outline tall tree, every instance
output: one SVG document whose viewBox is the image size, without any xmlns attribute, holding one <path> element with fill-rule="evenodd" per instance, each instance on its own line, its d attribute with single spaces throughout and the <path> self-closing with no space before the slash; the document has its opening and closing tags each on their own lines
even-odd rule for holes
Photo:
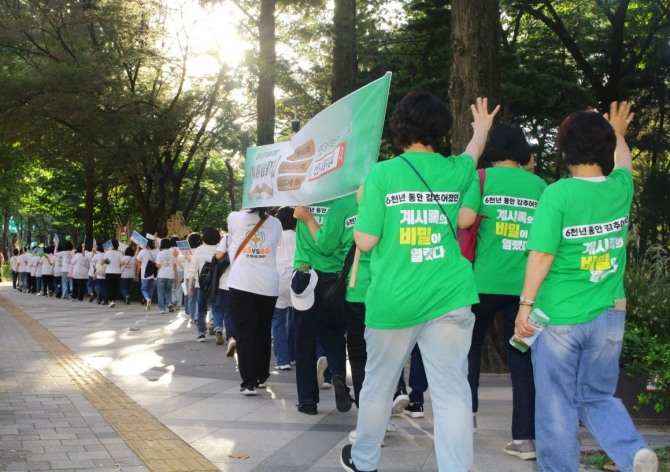
<svg viewBox="0 0 670 472">
<path fill-rule="evenodd" d="M 275 11 L 277 0 L 260 0 L 260 13 L 258 21 L 259 52 L 258 63 L 257 123 L 257 146 L 274 143 L 275 121 L 275 113 L 276 55 Z"/>
<path fill-rule="evenodd" d="M 451 33 L 452 59 L 450 73 L 449 95 L 454 118 L 454 125 L 452 135 L 452 146 L 455 152 L 463 152 L 471 135 L 471 121 L 470 106 L 477 96 L 486 96 L 489 100 L 489 104 L 495 106 L 500 100 L 500 66 L 499 59 L 500 37 L 499 6 L 498 0 L 452 0 L 452 29 Z"/>
<path fill-rule="evenodd" d="M 335 0 L 334 5 L 333 25 L 334 39 L 332 77 L 331 87 L 332 93 L 332 101 L 334 102 L 356 90 L 358 65 L 357 61 L 356 0 Z"/>
</svg>

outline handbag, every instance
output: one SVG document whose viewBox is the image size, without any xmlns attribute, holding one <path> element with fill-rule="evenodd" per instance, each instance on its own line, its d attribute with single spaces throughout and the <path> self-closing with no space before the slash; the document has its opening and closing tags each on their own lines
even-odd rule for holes
<svg viewBox="0 0 670 472">
<path fill-rule="evenodd" d="M 345 258 L 343 269 L 337 273 L 336 277 L 331 278 L 323 281 L 323 290 L 322 301 L 324 305 L 332 305 L 340 303 L 345 300 L 346 290 L 346 281 L 353 262 L 356 249 L 355 243 L 352 245 Z"/>
<path fill-rule="evenodd" d="M 474 262 L 478 238 L 478 229 L 482 219 L 487 217 L 484 215 L 477 215 L 472 225 L 468 228 L 458 230 L 457 237 L 462 255 L 472 263 Z M 485 169 L 478 169 L 480 188 L 480 195 L 483 196 L 484 190 L 484 185 L 486 177 Z"/>
<path fill-rule="evenodd" d="M 143 278 L 147 279 L 148 278 L 156 277 L 157 275 L 158 269 L 156 266 L 155 262 L 151 253 L 151 251 L 149 251 L 150 258 L 147 262 L 144 273 Z"/>
<path fill-rule="evenodd" d="M 95 272 L 96 276 L 105 277 L 106 273 L 106 265 L 102 259 L 95 269 Z"/>
</svg>

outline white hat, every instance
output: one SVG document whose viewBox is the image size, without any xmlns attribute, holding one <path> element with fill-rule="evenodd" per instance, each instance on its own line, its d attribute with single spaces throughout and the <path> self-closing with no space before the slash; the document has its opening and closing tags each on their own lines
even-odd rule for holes
<svg viewBox="0 0 670 472">
<path fill-rule="evenodd" d="M 304 272 L 297 270 L 293 272 L 291 286 L 291 301 L 294 308 L 299 311 L 306 311 L 312 307 L 314 303 L 314 292 L 318 279 L 318 275 L 314 269 L 311 268 L 309 272 Z"/>
</svg>

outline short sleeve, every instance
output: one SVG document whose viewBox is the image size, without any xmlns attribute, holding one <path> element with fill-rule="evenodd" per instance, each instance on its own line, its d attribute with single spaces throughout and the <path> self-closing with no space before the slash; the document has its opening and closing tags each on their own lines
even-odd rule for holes
<svg viewBox="0 0 670 472">
<path fill-rule="evenodd" d="M 481 202 L 480 181 L 478 172 L 476 172 L 470 185 L 466 191 L 463 198 L 462 207 L 470 209 L 478 214 Z"/>
<path fill-rule="evenodd" d="M 534 215 L 534 220 L 530 230 L 527 244 L 527 248 L 531 250 L 556 255 L 562 236 L 562 225 L 564 213 L 560 190 L 557 186 L 549 186 L 544 192 L 541 197 Z"/>
<path fill-rule="evenodd" d="M 364 183 L 361 199 L 358 210 L 357 220 L 355 226 L 355 230 L 370 235 L 380 237 L 382 236 L 385 210 L 384 193 L 382 185 L 383 164 L 377 164 L 371 171 Z"/>
</svg>

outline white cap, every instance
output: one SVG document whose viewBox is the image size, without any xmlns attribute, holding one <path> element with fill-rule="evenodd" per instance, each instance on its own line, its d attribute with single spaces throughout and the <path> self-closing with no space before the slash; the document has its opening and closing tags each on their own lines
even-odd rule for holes
<svg viewBox="0 0 670 472">
<path fill-rule="evenodd" d="M 314 269 L 310 269 L 309 272 L 294 271 L 292 276 L 291 291 L 291 298 L 292 306 L 297 310 L 302 311 L 306 311 L 312 307 L 314 303 L 314 291 L 318 281 L 318 275 Z M 297 289 L 300 293 L 295 293 Z"/>
</svg>

